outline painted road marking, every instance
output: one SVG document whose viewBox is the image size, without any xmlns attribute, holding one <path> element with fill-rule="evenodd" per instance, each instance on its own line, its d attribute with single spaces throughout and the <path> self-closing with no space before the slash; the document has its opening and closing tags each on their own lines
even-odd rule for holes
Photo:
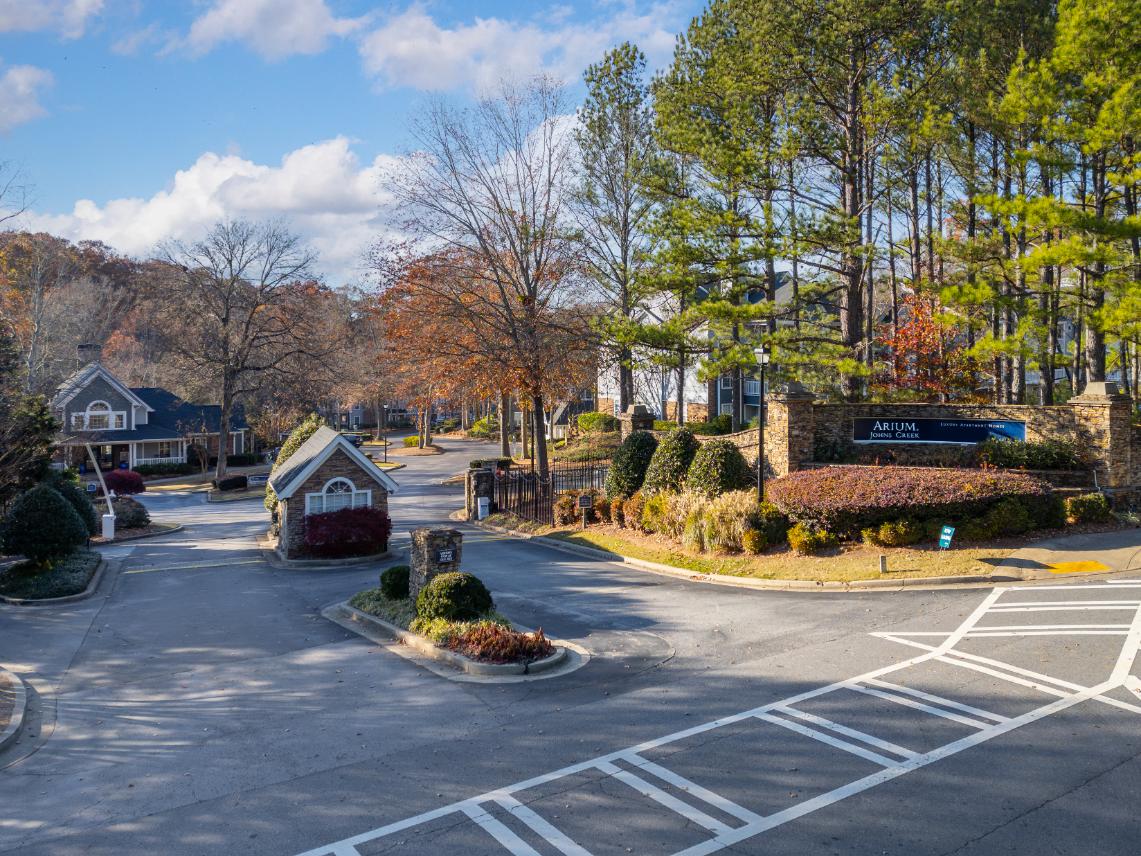
<svg viewBox="0 0 1141 856">
<path fill-rule="evenodd" d="M 187 564 L 151 566 L 133 569 L 122 572 L 126 574 L 133 574 L 148 573 L 171 570 L 186 570 L 211 568 L 220 570 L 237 565 L 262 564 L 265 560 L 260 559 L 232 560 Z"/>
<path fill-rule="evenodd" d="M 1049 563 L 1050 572 L 1056 574 L 1083 573 L 1105 571 L 1111 570 L 1108 566 L 1100 562 L 1092 560 L 1081 560 L 1065 562 Z"/>
<path fill-rule="evenodd" d="M 833 721 L 813 714 L 787 707 L 780 707 L 775 709 L 785 715 L 796 717 L 824 729 L 833 731 L 904 758 L 909 758 L 915 756 L 916 752 Z"/>
<path fill-rule="evenodd" d="M 589 852 L 523 804 L 517 796 L 533 788 L 589 770 L 601 770 L 714 834 L 709 840 L 679 852 L 676 856 L 707 856 L 935 762 L 1072 707 L 1095 700 L 1141 714 L 1141 707 L 1105 694 L 1121 687 L 1141 695 L 1141 680 L 1130 673 L 1141 649 L 1141 609 L 1137 606 L 1108 678 L 1088 688 L 989 658 L 957 650 L 955 646 L 970 636 L 987 613 L 1009 611 L 997 602 L 1010 588 L 995 588 L 955 630 L 945 634 L 919 633 L 871 634 L 922 650 L 922 654 L 854 677 L 695 726 L 575 764 L 307 851 L 299 856 L 354 856 L 356 845 L 380 839 L 456 813 L 468 816 L 510 853 L 529 856 L 538 852 L 481 807 L 482 803 L 496 802 L 557 850 L 569 856 L 583 856 Z M 760 816 L 641 757 L 643 753 L 708 731 L 752 719 L 768 722 L 873 761 L 883 769 L 769 815 Z M 975 732 L 920 755 L 852 728 L 844 735 L 897 755 L 896 749 L 909 753 L 898 761 L 828 733 L 845 727 L 795 709 L 797 703 L 850 688 L 925 712 L 974 726 Z M 967 668 L 1056 696 L 1051 702 L 1010 718 L 881 680 L 884 676 L 932 661 Z M 733 828 L 616 764 L 620 761 L 672 785 L 744 822 Z M 945 637 L 938 644 L 929 645 L 906 637 L 916 635 Z M 1064 586 L 1068 591 L 1109 588 L 1103 585 Z"/>
<path fill-rule="evenodd" d="M 756 718 L 788 729 L 863 758 L 883 767 L 894 767 L 900 763 L 898 759 L 892 759 L 871 750 L 794 721 L 767 713 L 757 713 Z"/>
</svg>

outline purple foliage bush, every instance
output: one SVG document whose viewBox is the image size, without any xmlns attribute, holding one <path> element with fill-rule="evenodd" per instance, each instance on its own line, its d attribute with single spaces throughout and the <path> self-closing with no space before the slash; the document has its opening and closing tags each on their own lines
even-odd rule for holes
<svg viewBox="0 0 1141 856">
<path fill-rule="evenodd" d="M 868 467 L 848 466 L 799 471 L 770 483 L 767 498 L 793 521 L 821 528 L 840 535 L 851 535 L 863 528 L 906 517 L 917 520 L 937 518 L 952 520 L 980 516 L 1003 499 L 1012 498 L 1022 502 L 1034 520 L 1043 526 L 1054 501 L 1049 483 L 1023 473 L 993 470 L 965 470 L 894 467 Z"/>
<path fill-rule="evenodd" d="M 308 555 L 320 558 L 340 558 L 372 555 L 386 551 L 391 530 L 391 522 L 387 512 L 380 508 L 349 508 L 319 514 L 309 515 L 304 518 L 304 533 L 303 550 Z"/>
<path fill-rule="evenodd" d="M 143 493 L 146 489 L 142 476 L 138 472 L 131 470 L 113 470 L 103 475 L 107 489 L 119 495 L 127 495 Z"/>
</svg>

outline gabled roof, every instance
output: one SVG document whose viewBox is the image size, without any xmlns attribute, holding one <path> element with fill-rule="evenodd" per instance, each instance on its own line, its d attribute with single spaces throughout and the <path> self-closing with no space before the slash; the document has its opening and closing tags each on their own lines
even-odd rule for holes
<svg viewBox="0 0 1141 856">
<path fill-rule="evenodd" d="M 161 425 L 184 434 L 191 433 L 200 433 L 211 434 L 218 433 L 221 420 L 221 406 L 216 404 L 195 404 L 185 401 L 166 389 L 155 387 L 132 388 L 132 392 L 145 401 L 151 410 L 150 423 Z M 242 408 L 236 404 L 230 416 L 230 431 L 238 431 L 248 428 Z"/>
<path fill-rule="evenodd" d="M 183 435 L 177 431 L 157 424 L 143 424 L 132 430 L 112 429 L 91 431 L 74 434 L 63 433 L 63 441 L 68 442 L 74 440 L 84 443 L 99 444 L 113 444 L 146 441 L 176 441 L 182 439 Z"/>
<path fill-rule="evenodd" d="M 289 499 L 305 481 L 339 448 L 358 464 L 363 472 L 369 475 L 389 493 L 397 493 L 398 484 L 340 433 L 326 426 L 322 426 L 290 456 L 281 469 L 270 476 L 269 485 L 280 500 Z"/>
<path fill-rule="evenodd" d="M 101 377 L 118 392 L 130 401 L 133 405 L 144 407 L 148 412 L 152 410 L 149 404 L 143 400 L 130 389 L 123 384 L 108 370 L 97 361 L 90 363 L 73 374 L 61 383 L 51 403 L 52 408 L 62 408 L 97 377 Z"/>
</svg>

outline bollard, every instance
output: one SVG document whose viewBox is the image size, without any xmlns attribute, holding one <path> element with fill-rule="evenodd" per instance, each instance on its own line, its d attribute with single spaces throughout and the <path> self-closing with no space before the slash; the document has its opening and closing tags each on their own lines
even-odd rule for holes
<svg viewBox="0 0 1141 856">
<path fill-rule="evenodd" d="M 879 573 L 883 574 L 887 572 L 887 555 L 879 555 Z"/>
</svg>

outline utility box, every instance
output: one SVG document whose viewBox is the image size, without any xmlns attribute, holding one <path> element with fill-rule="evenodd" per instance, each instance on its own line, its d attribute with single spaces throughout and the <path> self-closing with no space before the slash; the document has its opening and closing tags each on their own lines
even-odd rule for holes
<svg viewBox="0 0 1141 856">
<path fill-rule="evenodd" d="M 102 514 L 102 537 L 106 540 L 110 541 L 114 539 L 115 533 L 115 526 L 116 516 L 113 514 Z"/>
<path fill-rule="evenodd" d="M 488 497 L 482 496 L 477 498 L 477 519 L 482 520 L 489 516 L 490 510 L 490 498 Z"/>
</svg>

